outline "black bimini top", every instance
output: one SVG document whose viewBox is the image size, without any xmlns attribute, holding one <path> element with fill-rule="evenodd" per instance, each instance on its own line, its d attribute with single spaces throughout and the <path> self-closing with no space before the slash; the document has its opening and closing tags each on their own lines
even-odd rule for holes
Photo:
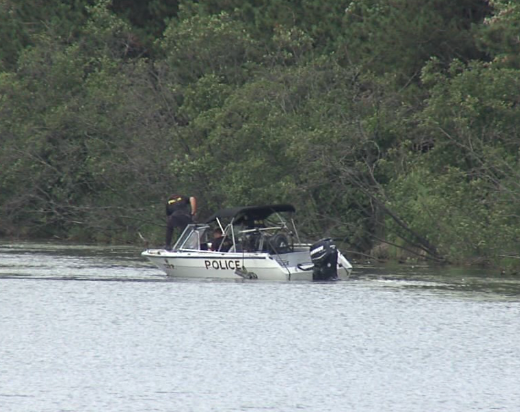
<svg viewBox="0 0 520 412">
<path fill-rule="evenodd" d="M 274 213 L 281 212 L 295 212 L 294 206 L 287 204 L 274 204 L 276 205 L 252 206 L 238 207 L 221 209 L 211 216 L 205 223 L 210 223 L 218 219 L 226 218 L 230 219 L 234 218 L 237 223 L 243 220 L 262 220 Z"/>
</svg>

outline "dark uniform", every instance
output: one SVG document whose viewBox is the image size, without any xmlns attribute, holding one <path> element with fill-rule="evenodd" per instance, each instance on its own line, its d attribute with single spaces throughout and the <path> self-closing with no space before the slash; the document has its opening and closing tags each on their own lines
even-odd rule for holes
<svg viewBox="0 0 520 412">
<path fill-rule="evenodd" d="M 213 239 L 211 246 L 211 250 L 214 251 L 218 251 L 225 252 L 229 251 L 230 248 L 232 244 L 230 240 L 228 238 L 224 238 L 224 237 L 220 231 L 219 230 L 220 236 Z"/>
<path fill-rule="evenodd" d="M 178 195 L 174 194 L 169 197 L 166 206 L 167 222 L 166 239 L 165 248 L 169 249 L 171 244 L 174 228 L 178 228 L 181 234 L 189 223 L 193 223 L 191 207 L 190 206 L 190 198 L 182 195 Z"/>
</svg>

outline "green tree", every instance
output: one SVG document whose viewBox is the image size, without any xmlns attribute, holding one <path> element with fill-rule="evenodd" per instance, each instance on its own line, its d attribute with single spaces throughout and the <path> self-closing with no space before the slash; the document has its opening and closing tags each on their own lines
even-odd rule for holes
<svg viewBox="0 0 520 412">
<path fill-rule="evenodd" d="M 450 71 L 444 74 L 439 73 L 432 62 L 423 75 L 423 81 L 430 86 L 431 95 L 424 110 L 416 115 L 414 132 L 432 143 L 426 152 L 413 151 L 413 146 L 408 145 L 405 159 L 407 167 L 400 170 L 388 187 L 392 202 L 414 229 L 421 233 L 437 246 L 442 255 L 453 261 L 481 258 L 497 262 L 501 255 L 514 254 L 520 233 L 517 229 L 519 212 L 519 167 L 518 112 L 516 91 L 520 78 L 517 70 L 490 67 L 482 63 L 473 63 L 467 67 L 458 63 L 453 64 Z"/>
<path fill-rule="evenodd" d="M 5 0 L 0 3 L 0 68 L 10 69 L 14 68 L 20 52 L 26 47 L 34 44 L 34 40 L 40 32 L 59 37 L 66 41 L 75 38 L 78 34 L 77 28 L 83 24 L 86 18 L 86 6 L 91 5 L 94 1 L 86 0 L 76 0 L 65 2 L 54 0 L 49 1 L 17 0 Z"/>
<path fill-rule="evenodd" d="M 480 24 L 491 11 L 486 0 L 466 0 L 454 2 L 450 0 L 440 0 L 424 2 L 409 0 L 355 0 L 350 2 L 344 13 L 345 21 L 344 43 L 339 51 L 348 62 L 362 64 L 364 70 L 369 70 L 381 75 L 387 73 L 393 76 L 397 76 L 400 83 L 407 83 L 412 78 L 418 79 L 422 67 L 430 58 L 435 57 L 446 66 L 455 58 L 467 61 L 483 57 L 476 45 L 476 41 L 471 29 L 473 24 Z"/>
<path fill-rule="evenodd" d="M 248 33 L 245 27 L 238 21 L 234 20 L 226 13 L 204 17 L 195 16 L 177 23 L 172 21 L 166 30 L 161 45 L 166 57 L 165 62 L 183 84 L 195 81 L 207 73 L 222 76 L 228 82 L 243 82 L 251 65 L 256 59 L 255 55 L 256 51 L 255 43 Z"/>
<path fill-rule="evenodd" d="M 514 2 L 502 0 L 494 0 L 489 2 L 493 7 L 493 14 L 485 19 L 483 24 L 479 26 L 478 31 L 479 37 L 483 50 L 490 54 L 494 60 L 494 64 L 500 65 L 504 67 L 520 68 L 520 38 L 519 34 L 520 28 L 520 5 Z"/>
<path fill-rule="evenodd" d="M 232 0 L 224 2 L 217 0 L 209 0 L 202 2 L 197 2 L 186 0 L 180 3 L 180 16 L 184 18 L 196 15 L 201 17 L 206 16 L 217 15 L 223 12 L 233 16 L 244 24 L 249 32 L 258 40 L 265 43 L 270 43 L 277 31 L 288 31 L 297 30 L 303 32 L 313 40 L 313 48 L 319 50 L 332 51 L 336 42 L 341 39 L 343 14 L 347 2 L 331 0 L 303 0 L 295 2 L 290 2 L 282 0 Z"/>
<path fill-rule="evenodd" d="M 3 189 L 10 194 L 3 204 L 4 212 L 14 228 L 18 223 L 31 235 L 69 235 L 75 231 L 74 226 L 79 225 L 87 232 L 95 233 L 102 221 L 95 222 L 95 213 L 90 213 L 90 221 L 86 217 L 89 212 L 108 207 L 101 200 L 97 203 L 94 199 L 104 199 L 116 185 L 119 190 L 130 177 L 122 181 L 112 180 L 110 185 L 100 176 L 99 167 L 103 165 L 99 149 L 106 158 L 114 155 L 114 147 L 119 147 L 125 136 L 107 114 L 117 114 L 122 104 L 129 101 L 123 91 L 129 91 L 128 77 L 121 73 L 127 59 L 125 43 L 129 29 L 124 23 L 108 13 L 106 4 L 101 3 L 90 9 L 90 19 L 81 30 L 88 41 L 70 44 L 59 36 L 36 33 L 32 39 L 34 46 L 23 51 L 19 60 L 16 74 L 4 75 L 0 87 L 2 91 L 2 117 L 9 118 L 8 122 L 2 122 L 2 135 L 10 136 L 2 151 L 2 163 L 8 166 L 1 172 Z M 117 204 L 113 196 L 110 205 Z"/>
</svg>

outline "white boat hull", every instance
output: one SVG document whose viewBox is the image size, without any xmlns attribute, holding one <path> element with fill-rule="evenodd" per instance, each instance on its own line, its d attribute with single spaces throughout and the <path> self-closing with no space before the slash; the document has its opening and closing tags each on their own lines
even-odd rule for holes
<svg viewBox="0 0 520 412">
<path fill-rule="evenodd" d="M 313 276 L 308 249 L 273 256 L 267 253 L 255 252 L 232 252 L 192 251 L 167 251 L 163 249 L 150 249 L 143 252 L 142 256 L 147 258 L 170 277 L 181 278 L 253 279 L 273 281 L 287 281 L 292 280 L 311 281 Z M 343 279 L 348 278 L 352 267 L 345 257 L 339 253 L 338 262 L 338 278 Z M 302 270 L 297 264 L 305 265 Z"/>
<path fill-rule="evenodd" d="M 282 215 L 295 213 L 295 209 L 290 203 L 258 206 L 244 206 L 220 209 L 203 224 L 192 223 L 187 225 L 171 250 L 161 249 L 148 249 L 141 254 L 171 277 L 184 278 L 251 279 L 274 281 L 303 280 L 329 280 L 347 278 L 350 274 L 352 267 L 330 238 L 324 238 L 312 244 L 301 242 L 293 218 L 289 220 Z"/>
</svg>

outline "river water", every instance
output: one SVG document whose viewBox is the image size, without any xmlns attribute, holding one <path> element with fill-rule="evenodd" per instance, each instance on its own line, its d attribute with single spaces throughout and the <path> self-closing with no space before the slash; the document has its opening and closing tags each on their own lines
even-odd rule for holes
<svg viewBox="0 0 520 412">
<path fill-rule="evenodd" d="M 120 247 L 109 248 L 54 244 L 12 243 L 0 241 L 0 411 L 21 412 L 109 411 L 114 412 L 226 412 L 429 411 L 520 411 L 520 279 L 495 277 L 483 272 L 402 266 L 393 267 L 356 267 L 351 280 L 333 283 L 284 283 L 249 281 L 172 281 L 139 257 L 139 249 Z"/>
</svg>

